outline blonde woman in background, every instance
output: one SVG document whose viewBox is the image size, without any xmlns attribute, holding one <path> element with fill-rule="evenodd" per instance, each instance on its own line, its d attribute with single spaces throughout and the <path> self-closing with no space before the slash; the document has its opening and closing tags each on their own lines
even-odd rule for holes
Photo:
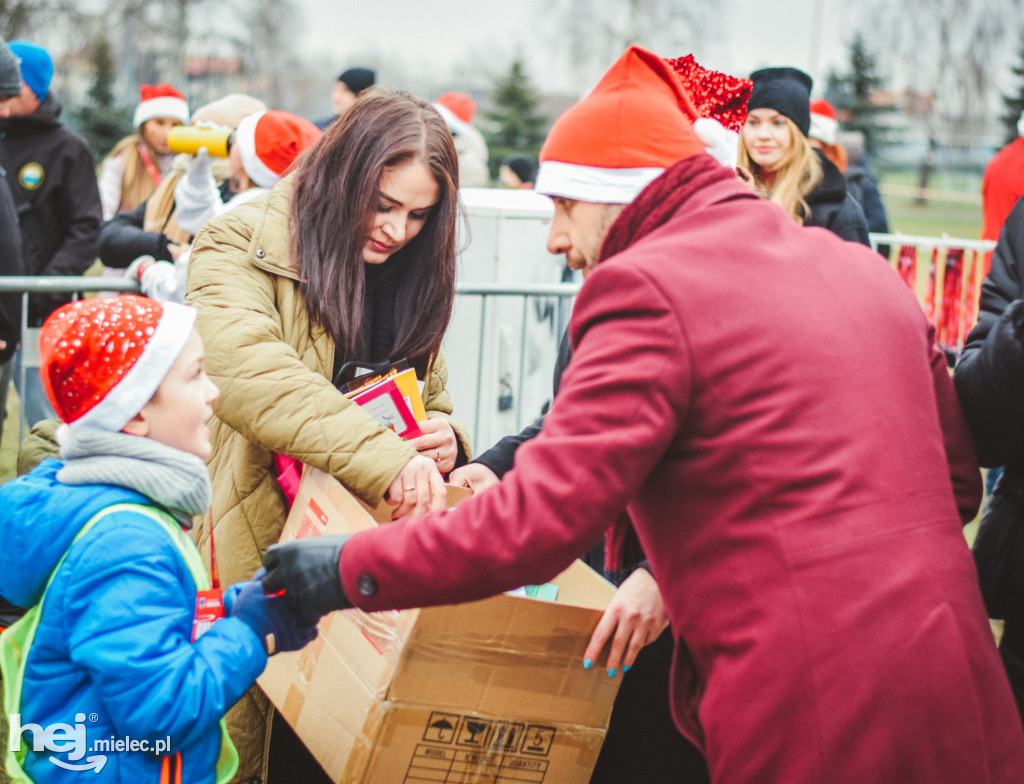
<svg viewBox="0 0 1024 784">
<path fill-rule="evenodd" d="M 835 165 L 809 144 L 811 77 L 794 67 L 760 69 L 750 75 L 753 87 L 748 105 L 748 115 L 740 136 L 738 164 L 752 172 L 759 190 L 770 200 L 780 206 L 792 220 L 803 225 L 827 228 L 844 239 L 869 245 L 867 224 L 861 207 L 847 192 L 845 180 Z"/>
<path fill-rule="evenodd" d="M 118 213 L 132 211 L 151 196 L 171 169 L 174 158 L 166 140 L 172 127 L 189 124 L 189 107 L 184 95 L 168 83 L 155 86 L 143 84 L 140 88 L 140 99 L 133 116 L 134 133 L 121 140 L 102 163 L 98 184 L 102 203 L 104 220 L 108 220 Z"/>
</svg>

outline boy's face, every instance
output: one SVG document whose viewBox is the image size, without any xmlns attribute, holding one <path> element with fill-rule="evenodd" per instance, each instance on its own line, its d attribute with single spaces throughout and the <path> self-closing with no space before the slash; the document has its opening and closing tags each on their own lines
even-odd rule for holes
<svg viewBox="0 0 1024 784">
<path fill-rule="evenodd" d="M 136 433 L 206 460 L 211 453 L 210 431 L 206 423 L 213 414 L 212 403 L 219 395 L 219 390 L 206 374 L 203 366 L 204 352 L 201 339 L 193 329 L 184 347 L 151 400 L 145 405 L 136 418 L 144 425 L 143 432 Z"/>
</svg>

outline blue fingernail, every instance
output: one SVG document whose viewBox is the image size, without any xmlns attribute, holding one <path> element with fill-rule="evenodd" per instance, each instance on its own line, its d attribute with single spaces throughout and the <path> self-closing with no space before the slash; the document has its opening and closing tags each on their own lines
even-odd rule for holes
<svg viewBox="0 0 1024 784">
<path fill-rule="evenodd" d="M 609 677 L 614 677 L 617 671 L 613 668 L 609 668 L 608 673 Z"/>
<path fill-rule="evenodd" d="M 592 667 L 593 663 L 591 659 L 585 659 L 583 663 L 583 665 L 584 669 L 588 669 L 588 670 Z"/>
<path fill-rule="evenodd" d="M 629 671 L 629 665 L 624 665 L 622 668 L 623 673 L 625 673 Z"/>
</svg>

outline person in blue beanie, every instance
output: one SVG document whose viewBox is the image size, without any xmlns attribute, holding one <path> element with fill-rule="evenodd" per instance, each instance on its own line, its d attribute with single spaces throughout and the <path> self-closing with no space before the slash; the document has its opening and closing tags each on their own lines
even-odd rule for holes
<svg viewBox="0 0 1024 784">
<path fill-rule="evenodd" d="M 33 276 L 79 276 L 95 262 L 102 216 L 94 159 L 86 141 L 65 127 L 61 121 L 62 105 L 51 89 L 54 68 L 52 59 L 45 49 L 26 41 L 11 41 L 8 48 L 20 60 L 21 88 L 18 97 L 0 106 L 0 137 L 8 155 L 11 175 L 9 180 L 19 213 L 25 274 Z M 20 370 L 22 355 L 20 349 L 15 356 L 14 379 L 22 404 L 22 412 L 29 425 L 55 416 L 43 392 L 39 376 L 34 368 L 26 367 L 24 384 Z M 29 297 L 28 327 L 39 327 L 48 315 L 71 297 L 65 294 L 36 294 Z"/>
</svg>

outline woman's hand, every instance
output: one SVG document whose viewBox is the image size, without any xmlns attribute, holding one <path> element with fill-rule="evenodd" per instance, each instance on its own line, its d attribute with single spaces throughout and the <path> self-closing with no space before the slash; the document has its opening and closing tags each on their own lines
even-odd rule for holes
<svg viewBox="0 0 1024 784">
<path fill-rule="evenodd" d="M 408 441 L 420 454 L 433 460 L 441 473 L 448 473 L 454 468 L 458 453 L 457 438 L 454 430 L 451 425 L 446 419 L 438 417 L 417 423 L 423 435 Z"/>
<path fill-rule="evenodd" d="M 446 491 L 443 479 L 434 461 L 422 455 L 417 455 L 410 460 L 391 484 L 385 497 L 388 504 L 397 505 L 391 519 L 398 519 L 410 514 L 424 514 L 429 511 L 446 508 Z"/>
<path fill-rule="evenodd" d="M 471 462 L 453 471 L 448 479 L 451 485 L 469 488 L 477 494 L 499 483 L 499 478 L 491 469 L 480 463 Z"/>
<path fill-rule="evenodd" d="M 645 568 L 638 568 L 621 585 L 603 615 L 593 634 L 585 655 L 584 667 L 588 667 L 596 660 L 607 641 L 612 640 L 607 663 L 609 675 L 631 667 L 642 647 L 654 641 L 669 624 L 663 601 L 652 575 Z"/>
</svg>

